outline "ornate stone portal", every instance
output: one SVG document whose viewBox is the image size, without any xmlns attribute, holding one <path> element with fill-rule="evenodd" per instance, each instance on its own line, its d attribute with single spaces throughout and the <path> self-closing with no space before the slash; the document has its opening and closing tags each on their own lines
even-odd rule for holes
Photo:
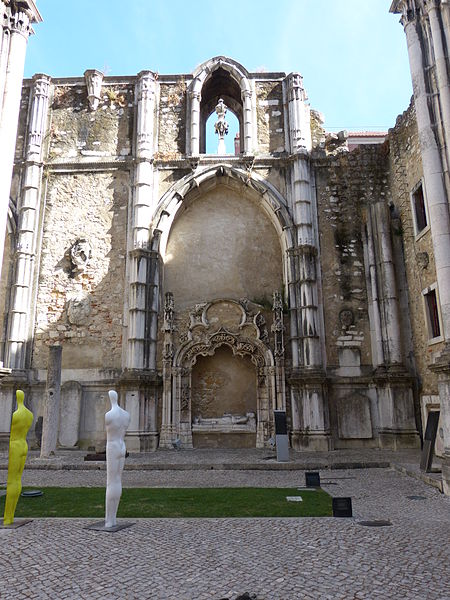
<svg viewBox="0 0 450 600">
<path fill-rule="evenodd" d="M 265 447 L 272 433 L 272 411 L 277 405 L 277 392 L 275 363 L 272 351 L 268 345 L 268 335 L 264 317 L 261 312 L 252 310 L 247 300 L 238 301 L 225 299 L 195 305 L 189 312 L 189 323 L 185 331 L 175 331 L 173 323 L 173 295 L 167 292 L 163 330 L 165 337 L 164 347 L 163 396 L 163 418 L 160 442 L 160 447 L 171 447 L 175 440 L 180 440 L 183 447 L 193 447 L 193 433 L 234 434 L 256 433 L 256 447 Z M 238 414 L 225 413 L 212 417 L 192 413 L 192 373 L 199 357 L 213 356 L 221 347 L 229 348 L 235 357 L 249 357 L 255 371 L 256 401 L 256 412 L 243 410 Z"/>
</svg>

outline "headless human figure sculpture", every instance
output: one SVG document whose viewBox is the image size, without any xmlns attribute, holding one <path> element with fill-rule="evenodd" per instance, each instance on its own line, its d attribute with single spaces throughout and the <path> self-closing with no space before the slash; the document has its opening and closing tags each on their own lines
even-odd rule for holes
<svg viewBox="0 0 450 600">
<path fill-rule="evenodd" d="M 33 413 L 24 406 L 24 392 L 20 390 L 16 391 L 17 408 L 12 417 L 11 431 L 10 435 L 9 452 L 6 501 L 4 514 L 3 525 L 9 525 L 13 524 L 15 511 L 22 488 L 21 479 L 25 464 L 28 448 L 26 437 L 33 421 Z"/>
<path fill-rule="evenodd" d="M 116 392 L 111 390 L 109 394 L 112 409 L 105 414 L 105 424 L 107 436 L 106 451 L 107 470 L 106 503 L 105 528 L 115 527 L 117 511 L 122 491 L 121 478 L 125 460 L 126 449 L 124 441 L 125 434 L 130 422 L 130 417 L 129 413 L 118 406 L 118 396 Z"/>
</svg>

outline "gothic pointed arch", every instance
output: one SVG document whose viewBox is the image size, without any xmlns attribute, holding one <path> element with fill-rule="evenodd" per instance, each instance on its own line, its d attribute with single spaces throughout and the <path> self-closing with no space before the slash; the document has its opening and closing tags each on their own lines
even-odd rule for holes
<svg viewBox="0 0 450 600">
<path fill-rule="evenodd" d="M 217 56 L 201 64 L 193 73 L 193 79 L 188 89 L 187 122 L 187 143 L 188 153 L 194 156 L 205 153 L 205 133 L 206 123 L 220 97 L 239 120 L 240 128 L 241 152 L 248 155 L 253 153 L 254 139 L 254 128 L 256 111 L 254 90 L 247 70 L 237 62 L 225 56 Z"/>
</svg>

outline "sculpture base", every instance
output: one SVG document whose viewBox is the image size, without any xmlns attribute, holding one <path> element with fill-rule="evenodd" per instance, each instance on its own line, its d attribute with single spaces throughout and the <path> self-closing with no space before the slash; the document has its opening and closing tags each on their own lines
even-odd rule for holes
<svg viewBox="0 0 450 600">
<path fill-rule="evenodd" d="M 85 529 L 89 530 L 105 532 L 113 533 L 132 526 L 136 523 L 132 522 L 124 522 L 118 523 L 112 527 L 105 527 L 105 521 L 100 521 L 92 524 L 84 528 Z"/>
<path fill-rule="evenodd" d="M 16 529 L 28 524 L 32 522 L 32 519 L 15 519 L 13 523 L 8 525 L 4 525 L 2 519 L 0 529 Z"/>
</svg>

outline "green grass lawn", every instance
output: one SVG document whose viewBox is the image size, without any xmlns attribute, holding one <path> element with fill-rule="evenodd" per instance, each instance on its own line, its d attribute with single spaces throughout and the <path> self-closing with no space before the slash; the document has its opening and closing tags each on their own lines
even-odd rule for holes
<svg viewBox="0 0 450 600">
<path fill-rule="evenodd" d="M 315 491 L 279 488 L 124 488 L 118 511 L 118 517 L 127 518 L 153 518 L 220 517 L 283 517 L 332 516 L 331 497 L 322 490 Z M 105 509 L 105 488 L 50 488 L 39 488 L 44 492 L 43 496 L 30 498 L 20 497 L 15 515 L 16 518 L 45 517 L 76 517 L 103 518 Z M 303 502 L 288 502 L 285 496 L 302 496 Z M 5 497 L 0 497 L 0 516 L 3 516 Z"/>
</svg>

